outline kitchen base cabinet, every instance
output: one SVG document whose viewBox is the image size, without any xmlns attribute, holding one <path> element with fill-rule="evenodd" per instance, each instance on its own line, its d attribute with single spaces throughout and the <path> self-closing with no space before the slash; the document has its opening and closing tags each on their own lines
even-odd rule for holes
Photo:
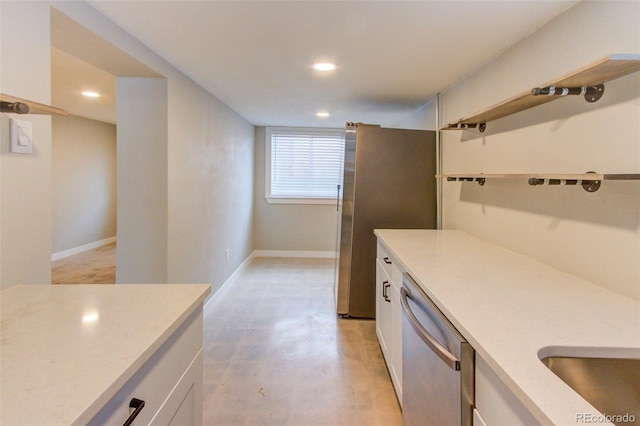
<svg viewBox="0 0 640 426">
<path fill-rule="evenodd" d="M 379 261 L 377 261 L 376 270 L 376 333 L 385 359 L 387 358 L 391 342 L 391 302 L 387 295 L 387 292 L 390 287 L 390 281 L 387 275 Z"/>
<path fill-rule="evenodd" d="M 391 302 L 390 315 L 391 322 L 390 329 L 390 343 L 391 349 L 389 355 L 390 362 L 388 364 L 389 370 L 398 400 L 402 407 L 402 309 L 400 299 L 400 293 L 398 288 L 393 283 L 389 290 Z"/>
<path fill-rule="evenodd" d="M 487 424 L 482 417 L 477 409 L 474 409 L 473 412 L 472 422 L 473 426 L 488 426 Z"/>
<path fill-rule="evenodd" d="M 531 426 L 540 424 L 513 393 L 508 388 L 486 362 L 476 353 L 475 394 L 475 405 L 478 413 L 474 415 L 474 426 L 484 424 L 475 418 L 483 419 L 485 425 L 494 426 Z"/>
<path fill-rule="evenodd" d="M 376 266 L 376 332 L 393 385 L 400 405 L 402 405 L 402 310 L 400 302 L 400 291 L 397 284 L 402 282 L 402 273 L 382 245 L 378 244 Z"/>
<path fill-rule="evenodd" d="M 130 415 L 129 402 L 134 398 L 145 401 L 145 405 L 133 422 L 132 425 L 202 425 L 202 385 L 203 361 L 202 354 L 203 318 L 202 309 L 198 309 L 191 315 L 133 376 L 120 389 L 89 423 L 91 425 L 122 425 Z"/>
</svg>

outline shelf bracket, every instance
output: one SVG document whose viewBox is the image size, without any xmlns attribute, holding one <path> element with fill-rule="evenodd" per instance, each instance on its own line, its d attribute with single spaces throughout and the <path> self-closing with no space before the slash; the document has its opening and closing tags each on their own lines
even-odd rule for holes
<svg viewBox="0 0 640 426">
<path fill-rule="evenodd" d="M 482 134 L 486 129 L 486 122 L 482 122 L 478 123 L 459 123 L 453 124 L 448 127 L 450 129 L 473 129 L 477 128 Z"/>
<path fill-rule="evenodd" d="M 486 179 L 482 177 L 453 177 L 449 176 L 448 178 L 447 176 L 447 181 L 471 182 L 476 181 L 479 185 L 480 186 L 484 186 L 485 182 L 486 184 Z"/>
<path fill-rule="evenodd" d="M 546 185 L 580 185 L 586 192 L 592 193 L 598 191 L 601 185 L 601 180 L 570 179 L 549 179 L 537 178 L 533 177 L 528 180 L 529 185 L 533 186 Z M 586 174 L 591 174 L 596 172 L 590 171 Z"/>
<path fill-rule="evenodd" d="M 27 114 L 31 111 L 27 104 L 20 102 L 12 102 L 0 101 L 0 113 L 6 113 Z"/>
<path fill-rule="evenodd" d="M 556 96 L 579 95 L 583 95 L 586 101 L 590 103 L 598 101 L 604 95 L 604 84 L 600 84 L 593 86 L 571 87 L 563 87 L 563 88 L 552 86 L 541 88 L 532 88 L 531 94 L 535 96 Z"/>
</svg>

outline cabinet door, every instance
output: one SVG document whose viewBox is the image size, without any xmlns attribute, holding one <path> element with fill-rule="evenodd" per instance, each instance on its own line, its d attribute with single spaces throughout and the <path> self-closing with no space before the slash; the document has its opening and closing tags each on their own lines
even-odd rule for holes
<svg viewBox="0 0 640 426">
<path fill-rule="evenodd" d="M 487 425 L 483 418 L 478 410 L 474 408 L 473 413 L 473 426 L 487 426 Z"/>
<path fill-rule="evenodd" d="M 163 425 L 190 426 L 202 425 L 202 385 L 203 363 L 203 355 L 201 350 L 184 373 L 153 419 L 150 424 L 159 426 Z"/>
<path fill-rule="evenodd" d="M 391 376 L 397 396 L 402 407 L 402 320 L 402 307 L 400 301 L 400 293 L 394 284 L 388 290 L 391 299 L 390 310 L 390 338 L 389 347 L 391 368 L 390 369 Z"/>
<path fill-rule="evenodd" d="M 376 265 L 376 331 L 387 365 L 389 365 L 389 346 L 391 342 L 391 338 L 390 333 L 391 325 L 390 310 L 391 300 L 388 294 L 391 287 L 389 278 L 379 260 L 377 260 Z"/>
<path fill-rule="evenodd" d="M 486 423 L 493 426 L 527 426 L 540 424 L 514 394 L 510 391 L 506 385 L 483 359 L 476 353 L 475 359 L 476 363 L 475 370 L 475 404 L 477 409 Z"/>
<path fill-rule="evenodd" d="M 202 403 L 201 393 L 202 379 L 203 315 L 201 305 L 173 334 L 132 377 L 122 386 L 89 423 L 89 425 L 121 425 L 130 415 L 129 402 L 133 397 L 145 401 L 145 406 L 135 419 L 134 425 L 167 424 L 179 409 L 181 403 L 188 395 L 192 387 L 195 391 L 193 401 Z M 193 425 L 202 425 L 201 407 L 194 406 L 194 419 Z"/>
</svg>

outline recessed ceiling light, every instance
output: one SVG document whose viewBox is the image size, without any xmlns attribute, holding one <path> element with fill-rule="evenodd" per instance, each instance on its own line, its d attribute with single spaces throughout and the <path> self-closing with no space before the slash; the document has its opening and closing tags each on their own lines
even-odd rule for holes
<svg viewBox="0 0 640 426">
<path fill-rule="evenodd" d="M 332 71 L 336 69 L 336 64 L 332 63 L 313 63 L 313 68 L 318 71 Z"/>
<path fill-rule="evenodd" d="M 326 118 L 324 117 L 328 117 L 331 115 L 327 112 L 317 112 L 316 115 L 317 117 Z"/>
<path fill-rule="evenodd" d="M 82 94 L 83 96 L 92 98 L 96 98 L 100 97 L 100 94 L 96 92 L 88 91 L 83 91 Z"/>
<path fill-rule="evenodd" d="M 99 317 L 99 314 L 96 312 L 92 312 L 84 315 L 83 314 L 82 321 L 84 323 L 88 323 L 97 321 Z"/>
</svg>

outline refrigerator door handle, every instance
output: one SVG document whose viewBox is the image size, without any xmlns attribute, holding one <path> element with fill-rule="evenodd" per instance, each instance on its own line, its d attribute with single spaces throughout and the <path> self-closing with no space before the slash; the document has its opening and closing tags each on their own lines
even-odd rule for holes
<svg viewBox="0 0 640 426">
<path fill-rule="evenodd" d="M 419 322 L 411 310 L 407 299 L 411 297 L 410 292 L 403 286 L 401 289 L 401 303 L 410 321 L 412 327 L 428 347 L 449 367 L 454 370 L 460 370 L 460 361 L 435 339 Z"/>
</svg>

